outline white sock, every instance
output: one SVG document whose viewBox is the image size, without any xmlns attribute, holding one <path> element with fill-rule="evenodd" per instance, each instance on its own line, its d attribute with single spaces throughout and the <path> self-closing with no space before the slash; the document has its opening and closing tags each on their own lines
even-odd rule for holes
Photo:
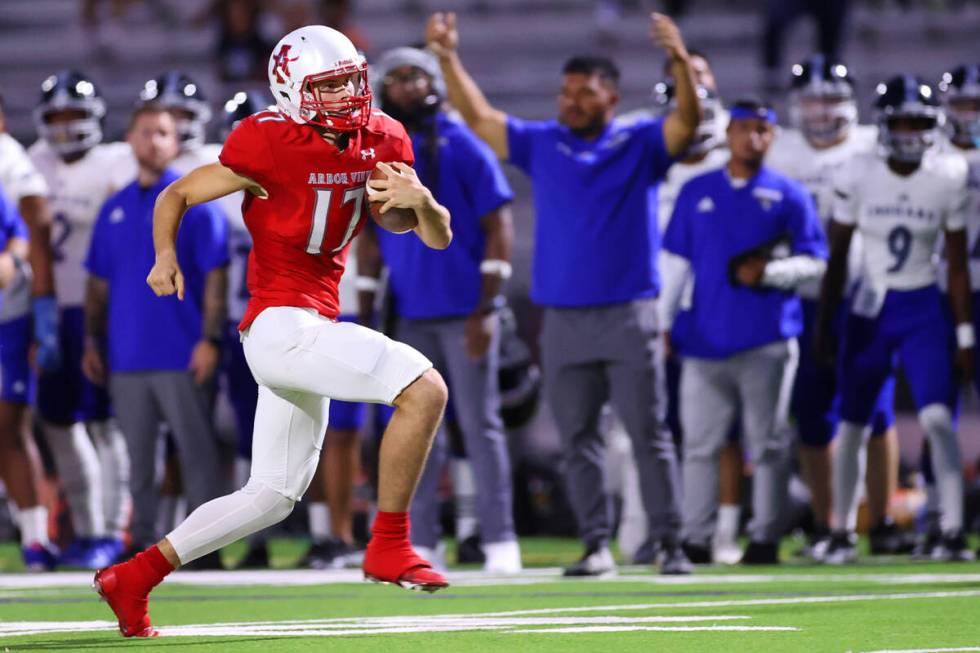
<svg viewBox="0 0 980 653">
<path fill-rule="evenodd" d="M 456 518 L 456 541 L 462 541 L 475 534 L 478 529 L 478 521 L 476 512 L 476 482 L 471 463 L 466 458 L 453 458 L 450 464 L 450 471 L 453 487 Z"/>
<path fill-rule="evenodd" d="M 100 463 L 101 471 L 105 528 L 106 535 L 120 539 L 128 523 L 132 507 L 129 486 L 130 464 L 126 442 L 122 433 L 112 421 L 99 421 L 87 423 Z"/>
<path fill-rule="evenodd" d="M 308 519 L 311 538 L 313 542 L 322 542 L 328 540 L 331 534 L 331 529 L 329 509 L 325 502 L 311 502 L 308 507 Z"/>
<path fill-rule="evenodd" d="M 929 439 L 931 456 L 940 510 L 940 526 L 943 532 L 961 531 L 963 524 L 963 498 L 964 486 L 959 445 L 952 421 L 952 416 L 948 408 L 941 404 L 931 404 L 919 411 L 919 420 Z"/>
<path fill-rule="evenodd" d="M 721 504 L 718 510 L 715 535 L 715 539 L 720 541 L 729 542 L 733 541 L 737 538 L 740 519 L 740 506 L 735 504 Z"/>
<path fill-rule="evenodd" d="M 849 422 L 840 421 L 834 443 L 832 467 L 833 512 L 832 516 L 834 521 L 833 528 L 840 530 L 854 531 L 856 527 L 858 500 L 858 488 L 864 475 L 865 457 L 865 428 L 861 425 Z"/>
<path fill-rule="evenodd" d="M 75 535 L 79 537 L 95 537 L 104 535 L 106 526 L 103 503 L 103 495 L 99 459 L 94 446 L 83 424 L 76 423 L 68 427 L 54 425 L 45 423 L 44 433 L 54 460 L 59 478 L 70 508 Z"/>
<path fill-rule="evenodd" d="M 282 521 L 291 512 L 295 502 L 262 483 L 250 481 L 244 488 L 231 494 L 215 499 L 198 507 L 176 528 L 166 536 L 177 554 L 181 564 L 186 564 L 202 556 L 217 550 L 250 534 Z"/>
<path fill-rule="evenodd" d="M 36 544 L 48 545 L 50 542 L 48 535 L 48 511 L 46 507 L 40 505 L 31 508 L 25 509 L 19 511 L 19 525 L 21 533 L 21 542 L 22 546 L 27 547 Z"/>
</svg>

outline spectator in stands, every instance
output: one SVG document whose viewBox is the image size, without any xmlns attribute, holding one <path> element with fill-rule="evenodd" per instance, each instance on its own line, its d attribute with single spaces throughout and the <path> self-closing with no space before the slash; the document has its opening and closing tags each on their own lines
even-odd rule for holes
<svg viewBox="0 0 980 653">
<path fill-rule="evenodd" d="M 850 0 L 766 0 L 765 28 L 762 43 L 764 71 L 764 85 L 767 93 L 782 92 L 784 71 L 783 53 L 785 36 L 791 25 L 801 16 L 811 16 L 816 23 L 817 51 L 830 61 L 841 61 L 842 47 Z"/>
<path fill-rule="evenodd" d="M 155 479 L 159 425 L 166 421 L 177 443 L 186 495 L 190 510 L 218 495 L 217 458 L 206 387 L 216 371 L 224 329 L 228 256 L 227 219 L 211 204 L 189 209 L 178 242 L 178 255 L 184 268 L 186 297 L 157 299 L 144 282 L 153 261 L 152 211 L 157 195 L 178 176 L 168 166 L 179 152 L 174 116 L 160 105 L 146 104 L 133 111 L 127 137 L 139 166 L 138 179 L 108 199 L 97 218 L 86 263 L 89 275 L 86 299 L 86 342 L 82 369 L 93 382 L 109 385 L 112 400 L 130 452 L 133 503 L 132 540 L 136 551 L 156 540 L 155 521 L 159 491 Z"/>
<path fill-rule="evenodd" d="M 795 289 L 798 284 L 819 277 L 825 268 L 826 244 L 812 199 L 801 184 L 762 165 L 777 126 L 774 110 L 753 100 L 734 103 L 727 132 L 730 160 L 723 168 L 694 177 L 682 187 L 664 237 L 662 312 L 663 324 L 673 324 L 671 344 L 683 357 L 680 393 L 681 422 L 684 433 L 683 471 L 685 551 L 694 563 L 709 563 L 718 497 L 719 456 L 735 420 L 741 418 L 741 430 L 754 464 L 753 521 L 749 528 L 751 540 L 741 559 L 744 564 L 772 564 L 778 562 L 779 516 L 787 488 L 790 436 L 787 409 L 798 357 L 797 338 L 802 329 L 802 311 Z M 694 280 L 690 309 L 677 316 L 683 292 L 690 279 Z"/>
<path fill-rule="evenodd" d="M 497 312 L 503 305 L 502 284 L 511 274 L 512 219 L 509 206 L 513 195 L 493 152 L 460 121 L 448 115 L 441 106 L 446 91 L 437 59 L 428 51 L 406 46 L 386 52 L 375 64 L 375 97 L 384 111 L 404 124 L 413 141 L 416 171 L 453 215 L 454 240 L 446 251 L 428 251 L 421 241 L 374 228 L 367 235 L 376 238 L 390 274 L 389 280 L 398 317 L 397 336 L 426 355 L 449 381 L 454 411 L 475 476 L 477 512 L 488 572 L 517 574 L 522 568 L 512 515 L 513 492 L 509 454 L 500 414 L 500 398 L 497 384 L 500 336 Z M 438 487 L 447 458 L 447 434 L 443 428 L 435 441 L 412 506 L 412 541 L 415 548 L 434 552 L 441 534 Z"/>
<path fill-rule="evenodd" d="M 614 564 L 608 545 L 612 534 L 612 511 L 604 480 L 604 440 L 598 424 L 601 407 L 609 398 L 632 438 L 651 535 L 662 546 L 661 573 L 690 573 L 690 566 L 679 545 L 679 480 L 674 444 L 664 423 L 663 352 L 656 307 L 659 281 L 655 263 L 659 244 L 655 203 L 647 192 L 693 140 L 701 116 L 688 52 L 674 23 L 664 15 L 651 16 L 650 35 L 672 61 L 671 71 L 676 81 L 677 108 L 664 119 L 647 119 L 625 126 L 612 121 L 618 97 L 618 70 L 611 60 L 599 57 L 573 57 L 563 69 L 558 121 L 532 122 L 509 116 L 490 105 L 455 53 L 458 41 L 454 14 L 434 14 L 429 21 L 426 40 L 438 56 L 452 104 L 495 153 L 531 175 L 534 186 L 536 227 L 532 298 L 547 308 L 541 342 L 546 390 L 563 442 L 568 488 L 586 550 L 581 560 L 565 571 L 569 575 L 596 575 L 612 571 Z"/>
<path fill-rule="evenodd" d="M 263 8 L 263 0 L 214 0 L 205 13 L 196 22 L 201 23 L 203 16 L 210 16 L 218 21 L 218 39 L 216 47 L 216 59 L 218 76 L 222 81 L 231 82 L 264 81 L 266 74 L 266 64 L 273 44 L 266 40 L 261 31 Z"/>
<path fill-rule="evenodd" d="M 319 0 L 318 17 L 322 24 L 339 31 L 349 38 L 357 49 L 362 52 L 370 52 L 371 44 L 361 30 L 351 21 L 351 15 L 354 11 L 354 0 Z"/>
</svg>

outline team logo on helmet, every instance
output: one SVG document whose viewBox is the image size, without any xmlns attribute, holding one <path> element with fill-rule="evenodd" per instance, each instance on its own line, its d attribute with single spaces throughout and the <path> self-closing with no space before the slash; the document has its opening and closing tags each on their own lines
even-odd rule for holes
<svg viewBox="0 0 980 653">
<path fill-rule="evenodd" d="M 290 58 L 288 55 L 291 48 L 291 44 L 283 44 L 278 53 L 273 55 L 275 63 L 274 68 L 278 83 L 285 83 L 286 81 L 282 75 L 290 76 L 289 67 L 289 63 L 298 60 L 299 56 Z"/>
</svg>

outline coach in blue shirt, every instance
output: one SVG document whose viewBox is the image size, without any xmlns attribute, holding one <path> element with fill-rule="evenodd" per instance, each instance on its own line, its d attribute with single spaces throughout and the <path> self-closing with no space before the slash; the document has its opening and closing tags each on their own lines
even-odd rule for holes
<svg viewBox="0 0 980 653">
<path fill-rule="evenodd" d="M 475 483 L 475 506 L 487 571 L 498 573 L 518 573 L 522 568 L 512 515 L 513 495 L 510 460 L 501 417 L 498 385 L 499 351 L 499 327 L 496 313 L 502 304 L 502 282 L 509 276 L 512 226 L 509 206 L 513 195 L 494 153 L 461 122 L 441 109 L 446 92 L 436 58 L 427 50 L 407 47 L 387 51 L 375 65 L 376 98 L 385 112 L 402 122 L 412 137 L 418 175 L 452 213 L 453 243 L 441 252 L 426 247 L 419 239 L 372 228 L 361 240 L 368 244 L 372 235 L 377 239 L 394 298 L 398 338 L 428 356 L 449 381 L 456 420 Z M 412 504 L 412 545 L 435 550 L 441 534 L 438 489 L 448 451 L 444 429 L 438 436 Z M 366 254 L 359 261 L 363 275 L 372 265 Z M 454 473 L 467 464 L 454 459 Z M 470 534 L 458 528 L 458 535 L 462 540 Z M 457 472 L 453 483 L 465 485 Z"/>
<path fill-rule="evenodd" d="M 136 109 L 130 121 L 128 139 L 139 167 L 138 179 L 107 200 L 95 223 L 86 264 L 90 274 L 86 297 L 86 342 L 82 370 L 96 384 L 108 383 L 115 412 L 129 448 L 133 505 L 132 534 L 134 546 L 141 548 L 159 539 L 154 530 L 159 492 L 155 482 L 156 448 L 159 422 L 167 422 L 177 443 L 185 491 L 190 510 L 218 495 L 218 456 L 210 419 L 207 388 L 218 364 L 226 311 L 227 266 L 229 262 L 227 220 L 214 205 L 206 204 L 189 209 L 177 239 L 178 256 L 184 275 L 185 297 L 157 298 L 144 280 L 154 263 L 152 216 L 156 197 L 179 176 L 166 168 L 179 152 L 175 120 L 164 108 L 152 104 Z"/>
<path fill-rule="evenodd" d="M 660 286 L 655 264 L 659 244 L 655 196 L 648 192 L 692 140 L 701 117 L 689 57 L 676 25 L 657 13 L 651 17 L 651 37 L 668 55 L 676 85 L 677 108 L 664 119 L 645 119 L 626 126 L 612 122 L 618 99 L 618 70 L 610 60 L 599 57 L 573 57 L 564 66 L 557 121 L 531 122 L 511 117 L 491 106 L 463 67 L 456 52 L 458 41 L 454 15 L 434 14 L 427 27 L 427 42 L 439 57 L 450 100 L 471 127 L 498 154 L 527 173 L 533 181 L 536 219 L 532 298 L 547 308 L 541 340 L 546 392 L 563 441 L 567 485 L 586 550 L 581 560 L 565 571 L 569 575 L 597 575 L 613 569 L 609 548 L 612 514 L 609 497 L 603 490 L 604 441 L 597 424 L 601 407 L 610 398 L 630 434 L 653 540 L 662 544 L 661 573 L 689 573 L 690 566 L 679 546 L 679 493 L 676 454 L 664 422 L 663 355 L 655 305 Z"/>
<path fill-rule="evenodd" d="M 669 325 L 677 314 L 683 289 L 694 279 L 690 309 L 678 316 L 671 333 L 672 346 L 683 356 L 679 408 L 685 441 L 683 465 L 684 492 L 683 525 L 686 552 L 695 562 L 708 562 L 718 496 L 718 457 L 737 414 L 754 463 L 753 520 L 749 527 L 751 541 L 742 558 L 743 563 L 777 563 L 779 509 L 786 490 L 789 436 L 787 412 L 797 358 L 796 338 L 802 330 L 802 308 L 795 287 L 819 277 L 825 268 L 826 244 L 811 196 L 801 184 L 762 165 L 775 130 L 775 112 L 755 100 L 734 103 L 726 136 L 732 157 L 724 168 L 695 177 L 682 187 L 664 238 L 662 322 Z"/>
</svg>

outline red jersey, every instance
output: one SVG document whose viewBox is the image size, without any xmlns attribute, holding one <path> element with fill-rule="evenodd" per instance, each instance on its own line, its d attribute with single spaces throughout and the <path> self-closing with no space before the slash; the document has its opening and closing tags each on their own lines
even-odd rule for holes
<svg viewBox="0 0 980 653">
<path fill-rule="evenodd" d="M 246 192 L 242 208 L 244 220 L 254 242 L 248 262 L 247 285 L 251 297 L 239 329 L 244 331 L 264 308 L 276 306 L 308 307 L 333 320 L 339 313 L 338 285 L 343 272 L 350 242 L 362 228 L 367 215 L 365 184 L 378 161 L 414 163 L 411 140 L 401 124 L 376 109 L 366 127 L 351 133 L 344 151 L 327 141 L 311 126 L 298 124 L 276 111 L 264 111 L 242 120 L 226 141 L 219 157 L 221 164 L 259 184 L 269 195 L 263 199 Z"/>
</svg>

